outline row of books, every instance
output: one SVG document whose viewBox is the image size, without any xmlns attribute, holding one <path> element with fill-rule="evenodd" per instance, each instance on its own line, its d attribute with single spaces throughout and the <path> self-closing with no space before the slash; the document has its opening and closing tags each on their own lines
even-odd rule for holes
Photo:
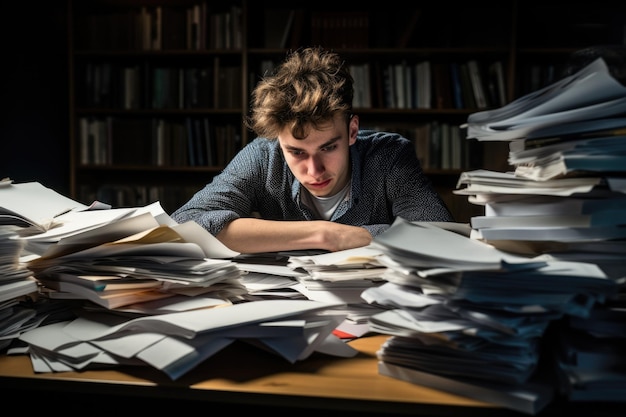
<svg viewBox="0 0 626 417">
<path fill-rule="evenodd" d="M 502 106 L 507 102 L 503 65 L 501 61 L 483 63 L 473 59 L 462 63 L 454 62 L 447 63 L 430 61 L 386 63 L 380 61 L 351 64 L 350 70 L 354 78 L 354 108 L 428 109 L 451 109 L 484 108 Z M 78 105 L 82 107 L 134 109 L 148 108 L 153 109 L 220 108 L 239 109 L 242 104 L 242 76 L 240 66 L 224 64 L 219 57 L 214 57 L 212 65 L 198 67 L 192 66 L 163 67 L 149 64 L 133 65 L 93 62 L 87 62 L 82 70 L 85 82 L 78 94 Z M 274 67 L 272 61 L 264 60 L 261 64 L 259 74 L 250 74 L 250 87 L 252 89 L 259 76 Z"/>
<path fill-rule="evenodd" d="M 502 106 L 507 102 L 507 89 L 502 61 L 480 62 L 474 59 L 463 62 L 436 62 L 425 60 L 412 63 L 405 60 L 395 63 L 386 63 L 378 61 L 350 65 L 350 70 L 355 82 L 354 107 L 359 108 L 426 109 L 469 109 Z"/>
<path fill-rule="evenodd" d="M 307 42 L 305 38 L 310 38 L 310 45 L 323 45 L 329 48 L 368 48 L 370 44 L 370 16 L 368 11 L 334 11 L 330 12 L 310 11 L 303 8 L 292 9 L 284 8 L 264 9 L 264 48 L 296 48 Z"/>
<path fill-rule="evenodd" d="M 236 5 L 217 9 L 204 0 L 195 4 L 143 6 L 128 10 L 111 11 L 106 13 L 89 13 L 85 19 L 79 19 L 76 38 L 78 49 L 103 50 L 142 50 L 147 51 L 170 50 L 238 49 L 243 46 L 242 17 L 242 8 Z"/>
<path fill-rule="evenodd" d="M 242 146 L 241 126 L 232 124 L 215 124 L 207 117 L 189 117 L 179 120 L 168 120 L 160 118 L 131 118 L 109 117 L 103 118 L 81 117 L 79 121 L 80 153 L 80 164 L 88 165 L 189 166 L 225 166 Z"/>
<path fill-rule="evenodd" d="M 369 38 L 370 28 L 369 12 L 357 11 L 333 11 L 331 12 L 314 12 L 311 16 L 311 43 L 325 46 L 331 48 L 368 48 L 370 44 Z"/>
<path fill-rule="evenodd" d="M 320 44 L 330 48 L 350 48 L 357 49 L 422 47 L 427 44 L 432 47 L 470 46 L 488 44 L 495 46 L 505 44 L 509 32 L 501 24 L 492 25 L 481 34 L 472 31 L 472 22 L 477 19 L 485 19 L 493 22 L 501 19 L 502 13 L 507 16 L 510 12 L 505 8 L 483 7 L 479 5 L 471 10 L 463 10 L 463 19 L 452 18 L 442 26 L 439 18 L 449 12 L 444 5 L 433 4 L 423 5 L 415 5 L 409 10 L 392 7 L 364 7 L 361 3 L 359 9 L 336 8 L 332 10 L 311 10 L 300 7 L 293 8 L 283 5 L 265 9 L 265 39 L 264 48 L 294 48 L 305 43 Z"/>
<path fill-rule="evenodd" d="M 77 93 L 77 103 L 79 107 L 96 108 L 149 109 L 174 109 L 219 108 L 240 109 L 242 105 L 242 97 L 241 70 L 240 66 L 223 64 L 218 57 L 213 57 L 212 65 L 167 67 L 147 64 L 137 65 L 126 65 L 107 62 L 87 62 L 79 71 L 85 81 Z"/>
<path fill-rule="evenodd" d="M 472 152 L 472 144 L 465 140 L 465 133 L 463 128 L 458 125 L 435 120 L 431 122 L 421 123 L 411 127 L 403 126 L 378 125 L 370 127 L 375 130 L 388 131 L 399 133 L 414 143 L 416 153 L 423 170 L 456 170 L 467 169 L 472 166 L 477 166 L 481 161 L 476 160 L 480 153 Z M 364 128 L 371 128 L 364 123 Z"/>
</svg>

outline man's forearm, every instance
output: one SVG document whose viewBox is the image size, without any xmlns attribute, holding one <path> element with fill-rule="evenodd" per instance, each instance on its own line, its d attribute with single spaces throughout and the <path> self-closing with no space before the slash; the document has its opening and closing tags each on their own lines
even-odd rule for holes
<svg viewBox="0 0 626 417">
<path fill-rule="evenodd" d="M 316 221 L 278 221 L 250 218 L 240 218 L 229 223 L 217 236 L 219 240 L 232 250 L 242 253 L 272 252 L 294 250 L 319 249 L 334 251 L 348 249 L 356 247 L 365 246 L 370 243 L 372 238 L 369 232 L 362 227 L 350 226 L 322 220 Z"/>
</svg>

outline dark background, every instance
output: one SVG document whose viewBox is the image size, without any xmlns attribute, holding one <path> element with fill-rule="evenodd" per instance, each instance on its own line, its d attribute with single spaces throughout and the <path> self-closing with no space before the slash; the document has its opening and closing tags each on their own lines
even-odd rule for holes
<svg viewBox="0 0 626 417">
<path fill-rule="evenodd" d="M 0 80 L 1 115 L 0 120 L 0 178 L 9 177 L 16 182 L 36 181 L 65 195 L 69 195 L 69 123 L 67 27 L 66 23 L 67 7 L 65 0 L 50 0 L 43 2 L 8 2 L 3 5 L 0 14 L 0 53 L 2 57 Z"/>
</svg>

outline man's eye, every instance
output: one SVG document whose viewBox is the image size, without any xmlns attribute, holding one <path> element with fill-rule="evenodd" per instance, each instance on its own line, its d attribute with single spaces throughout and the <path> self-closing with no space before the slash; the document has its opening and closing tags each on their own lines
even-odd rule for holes
<svg viewBox="0 0 626 417">
<path fill-rule="evenodd" d="M 325 147 L 321 149 L 321 150 L 326 152 L 334 150 L 337 148 L 337 145 L 332 145 Z"/>
</svg>

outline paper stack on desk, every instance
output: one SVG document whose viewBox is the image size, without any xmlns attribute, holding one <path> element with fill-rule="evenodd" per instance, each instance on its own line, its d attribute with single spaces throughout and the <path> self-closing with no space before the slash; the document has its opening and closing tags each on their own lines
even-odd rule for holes
<svg viewBox="0 0 626 417">
<path fill-rule="evenodd" d="M 507 141 L 523 139 L 536 130 L 552 127 L 552 135 L 568 133 L 567 123 L 618 117 L 623 116 L 626 103 L 626 87 L 612 77 L 603 58 L 598 58 L 576 73 L 536 91 L 515 100 L 499 108 L 474 113 L 469 116 L 467 122 L 467 138 L 490 141 Z"/>
<path fill-rule="evenodd" d="M 371 317 L 371 329 L 392 335 L 378 352 L 382 374 L 491 402 L 527 414 L 538 414 L 557 394 L 574 400 L 621 401 L 626 397 L 626 362 L 621 352 L 626 338 L 626 325 L 607 326 L 623 318 L 623 295 L 626 283 L 626 243 L 624 205 L 626 201 L 626 165 L 624 161 L 626 88 L 611 76 L 601 58 L 575 74 L 498 109 L 475 113 L 468 117 L 468 138 L 483 141 L 510 141 L 510 163 L 516 164 L 514 172 L 472 171 L 462 173 L 455 193 L 486 209 L 484 215 L 472 217 L 466 243 L 460 237 L 433 230 L 399 220 L 389 230 L 373 240 L 384 248 L 389 272 L 384 276 L 388 283 L 363 293 L 365 299 L 388 305 L 392 309 Z M 508 261 L 509 257 L 525 257 L 528 261 Z"/>
<path fill-rule="evenodd" d="M 15 336 L 23 345 L 9 346 L 9 354 L 29 353 L 36 372 L 57 372 L 115 365 L 153 366 L 176 380 L 207 358 L 239 339 L 274 353 L 291 362 L 305 359 L 314 352 L 349 357 L 358 353 L 332 333 L 347 316 L 344 302 L 321 302 L 305 299 L 262 300 L 248 301 L 246 288 L 240 279 L 245 272 L 232 259 L 240 254 L 231 250 L 195 222 L 177 223 L 166 214 L 159 203 L 155 202 L 145 207 L 88 211 L 70 211 L 55 217 L 55 223 L 33 229 L 33 222 L 20 222 L 22 234 L 16 240 L 2 239 L 15 261 L 25 245 L 32 249 L 23 271 L 34 277 L 40 286 L 40 300 L 63 302 L 84 300 L 81 304 L 74 304 L 73 314 L 76 318 L 50 321 L 15 331 Z M 31 319 L 37 318 L 35 310 L 26 311 Z M 52 197 L 67 203 L 67 199 L 54 193 Z"/>
<path fill-rule="evenodd" d="M 238 279 L 242 273 L 229 258 L 237 254 L 226 247 L 195 222 L 161 224 L 150 210 L 68 236 L 49 246 L 41 256 L 28 262 L 28 267 L 39 281 L 52 291 L 47 294 L 54 298 L 84 298 L 108 309 L 116 309 L 176 295 L 188 296 L 209 294 L 215 289 L 224 303 L 245 291 Z M 83 275 L 155 281 L 161 285 L 148 288 L 146 286 L 113 290 L 87 288 L 85 284 L 76 286 L 78 281 L 68 282 L 68 277 Z"/>
<path fill-rule="evenodd" d="M 0 225 L 0 350 L 5 350 L 19 333 L 20 329 L 27 328 L 38 323 L 34 320 L 35 312 L 21 306 L 23 300 L 28 300 L 32 297 L 36 297 L 38 288 L 37 283 L 32 274 L 20 260 L 20 256 L 24 245 L 18 238 L 14 226 Z"/>
<path fill-rule="evenodd" d="M 352 357 L 358 352 L 332 335 L 332 331 L 345 316 L 332 310 L 341 305 L 302 300 L 266 300 L 234 305 L 217 309 L 203 309 L 131 319 L 119 315 L 99 314 L 84 315 L 72 321 L 60 322 L 40 327 L 22 334 L 19 339 L 29 345 L 29 352 L 35 372 L 58 372 L 121 365 L 151 366 L 163 372 L 173 380 L 178 379 L 208 358 L 239 339 L 273 352 L 291 363 L 305 359 L 316 351 L 337 356 Z"/>
<path fill-rule="evenodd" d="M 458 233 L 432 224 L 397 219 L 389 230 L 373 239 L 385 255 L 379 259 L 389 267 L 383 285 L 365 290 L 361 296 L 368 302 L 387 306 L 388 310 L 374 315 L 369 319 L 372 331 L 393 336 L 377 352 L 382 374 L 493 403 L 521 412 L 536 414 L 552 400 L 555 394 L 552 381 L 540 373 L 541 340 L 550 324 L 566 315 L 585 317 L 596 302 L 602 302 L 617 292 L 617 285 L 595 264 L 562 261 L 512 254 Z"/>
</svg>

